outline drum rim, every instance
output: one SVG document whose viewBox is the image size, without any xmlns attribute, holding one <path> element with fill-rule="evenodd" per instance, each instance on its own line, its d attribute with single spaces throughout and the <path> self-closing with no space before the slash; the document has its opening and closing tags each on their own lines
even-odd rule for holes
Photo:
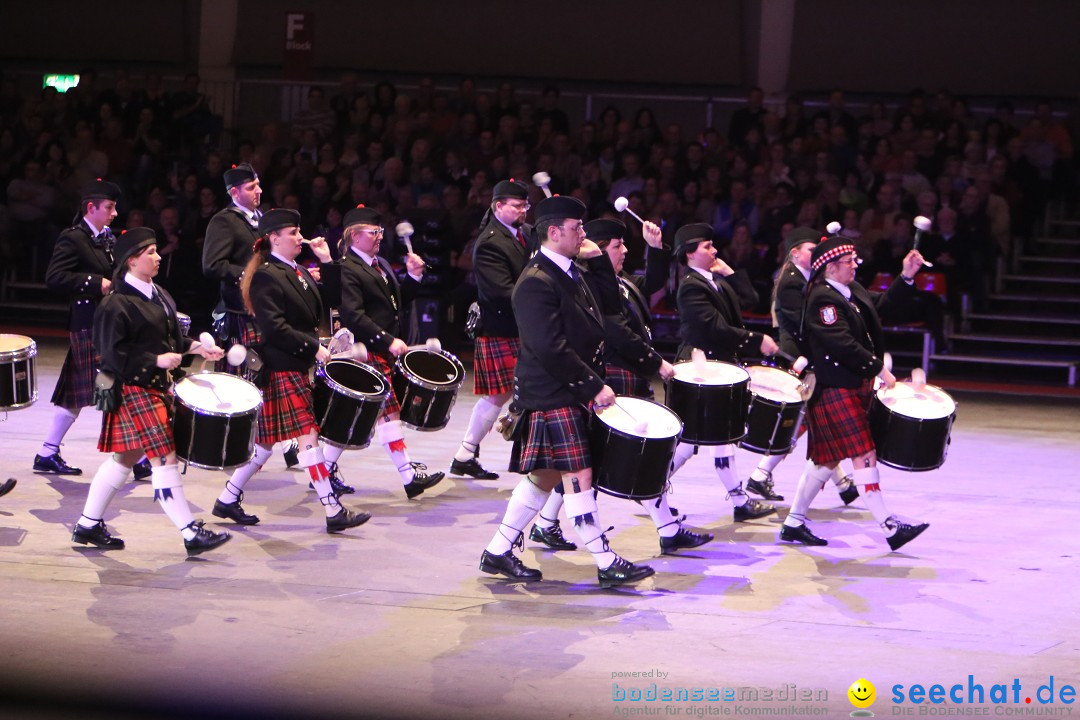
<svg viewBox="0 0 1080 720">
<path fill-rule="evenodd" d="M 683 432 L 685 428 L 685 424 L 681 417 L 674 410 L 667 406 L 654 400 L 626 395 L 616 395 L 616 401 L 620 398 L 628 398 L 658 406 L 672 415 L 677 420 L 679 429 L 677 433 L 673 436 L 651 437 L 645 437 L 632 434 L 614 427 L 608 423 L 598 414 L 594 408 L 592 412 L 603 424 L 613 432 L 619 433 L 624 437 L 642 440 L 668 440 L 672 438 L 681 438 Z"/>
<path fill-rule="evenodd" d="M 377 399 L 381 402 L 386 400 L 390 391 L 389 384 L 380 372 L 372 366 L 354 359 L 340 358 L 324 364 L 322 363 L 317 364 L 316 377 L 322 379 L 328 388 L 335 392 L 357 400 L 366 401 L 373 401 Z M 338 382 L 327 373 L 325 367 L 333 363 L 341 363 L 352 364 L 366 370 L 381 382 L 382 391 L 372 394 L 366 394 L 347 387 Z"/>
<path fill-rule="evenodd" d="M 397 358 L 394 367 L 410 382 L 426 389 L 438 392 L 449 392 L 458 390 L 465 381 L 465 370 L 463 365 L 455 355 L 444 350 L 415 349 L 408 351 Z M 457 372 L 459 378 L 455 381 L 448 381 L 440 383 L 435 383 L 425 378 L 418 376 L 405 365 L 405 358 L 410 354 L 416 352 L 438 354 L 449 360 Z"/>
<path fill-rule="evenodd" d="M 713 383 L 700 383 L 678 378 L 674 373 L 669 382 L 677 382 L 696 387 L 733 387 L 745 382 L 749 384 L 749 373 L 743 366 L 722 361 L 709 359 L 704 362 L 729 366 L 737 369 L 743 373 L 744 377 L 735 382 L 719 384 Z M 673 364 L 676 369 L 679 365 L 693 365 L 693 360 L 686 360 Z"/>
<path fill-rule="evenodd" d="M 0 333 L 0 339 L 7 338 L 21 338 L 27 340 L 28 344 L 15 350 L 0 350 L 0 363 L 16 362 L 33 358 L 37 356 L 37 348 L 36 341 L 31 337 L 15 333 Z"/>
<path fill-rule="evenodd" d="M 30 399 L 24 403 L 19 403 L 12 405 L 0 406 L 0 412 L 15 411 L 28 408 L 37 402 L 39 398 L 39 394 L 36 388 L 35 388 L 31 395 Z"/>
<path fill-rule="evenodd" d="M 173 384 L 173 395 L 178 403 L 195 412 L 202 415 L 218 417 L 241 417 L 251 414 L 257 414 L 263 403 L 262 395 L 257 386 L 244 378 L 226 373 L 207 371 L 188 374 Z M 242 381 L 252 387 L 258 395 L 260 401 L 251 409 L 235 412 L 224 412 L 220 410 L 206 411 L 186 401 L 176 390 L 176 386 L 186 380 L 202 375 L 222 375 Z"/>
<path fill-rule="evenodd" d="M 941 387 L 927 383 L 923 386 L 931 388 L 945 395 L 953 404 L 952 412 L 946 415 L 928 418 L 921 418 L 901 413 L 888 406 L 881 398 L 881 394 L 890 388 L 883 386 L 874 391 L 873 398 L 888 410 L 901 416 L 913 420 L 918 420 L 923 422 L 944 420 L 952 418 L 954 422 L 960 405 L 955 398 Z"/>
</svg>

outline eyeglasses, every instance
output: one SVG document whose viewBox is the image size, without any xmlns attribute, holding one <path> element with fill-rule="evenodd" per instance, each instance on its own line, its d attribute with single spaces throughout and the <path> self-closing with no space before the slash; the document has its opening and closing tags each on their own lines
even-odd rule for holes
<svg viewBox="0 0 1080 720">
<path fill-rule="evenodd" d="M 361 228 L 357 231 L 367 233 L 375 237 L 382 237 L 384 234 L 384 228 L 373 228 L 375 229 L 367 228 Z"/>
<path fill-rule="evenodd" d="M 531 208 L 531 204 L 527 202 L 521 203 L 516 203 L 506 202 L 502 203 L 509 207 L 515 210 L 527 212 Z"/>
<path fill-rule="evenodd" d="M 583 229 L 583 225 L 580 221 L 569 227 L 559 226 L 560 229 L 570 232 L 578 232 Z"/>
<path fill-rule="evenodd" d="M 848 265 L 860 265 L 863 261 L 855 255 L 852 255 L 841 259 L 835 261 L 839 264 Z"/>
</svg>

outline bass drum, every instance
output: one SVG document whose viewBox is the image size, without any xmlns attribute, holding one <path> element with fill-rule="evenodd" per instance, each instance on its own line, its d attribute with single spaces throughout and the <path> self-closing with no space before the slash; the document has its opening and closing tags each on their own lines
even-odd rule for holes
<svg viewBox="0 0 1080 720">
<path fill-rule="evenodd" d="M 239 377 L 223 373 L 207 372 L 187 375 L 175 384 L 175 412 L 174 435 L 178 458 L 186 464 L 205 469 L 229 470 L 247 463 L 253 455 L 258 411 L 263 399 L 255 385 Z"/>
<path fill-rule="evenodd" d="M 786 455 L 795 447 L 805 411 L 805 404 L 800 393 L 802 384 L 798 377 L 787 371 L 765 366 L 752 366 L 745 369 L 749 372 L 751 400 L 745 437 L 740 441 L 740 446 L 753 452 L 766 455 Z"/>
<path fill-rule="evenodd" d="M 331 360 L 316 369 L 313 393 L 315 416 L 320 428 L 320 437 L 330 444 L 343 448 L 358 449 L 368 447 L 384 403 L 389 393 L 389 386 L 380 373 L 370 366 L 351 360 Z"/>
<path fill-rule="evenodd" d="M 28 407 L 38 400 L 36 369 L 36 361 L 37 349 L 35 341 L 28 337 L 15 334 L 0 334 L 0 411 L 16 410 Z"/>
<path fill-rule="evenodd" d="M 444 428 L 448 422 L 460 388 L 465 378 L 464 368 L 456 356 L 442 350 L 414 349 L 400 356 L 394 366 L 392 376 L 393 389 L 401 407 L 401 421 L 410 428 L 422 431 L 434 431 Z"/>
<path fill-rule="evenodd" d="M 665 404 L 680 417 L 684 425 L 682 441 L 696 445 L 711 446 L 734 443 L 745 435 L 749 404 L 749 374 L 742 367 L 717 361 L 707 361 L 700 364 L 689 361 L 675 364 L 675 376 L 667 383 Z"/>
<path fill-rule="evenodd" d="M 897 382 L 892 389 L 881 387 L 873 396 L 869 412 L 869 421 L 878 461 L 888 466 L 907 471 L 926 471 L 935 469 L 944 464 L 951 439 L 951 428 L 956 416 L 957 405 L 953 398 L 942 389 L 930 385 L 916 386 L 909 382 Z"/>
<path fill-rule="evenodd" d="M 669 409 L 655 402 L 634 397 L 618 396 L 614 405 L 594 414 L 591 419 L 590 443 L 593 465 L 593 480 L 596 487 L 609 495 L 636 500 L 644 500 L 657 497 L 664 492 L 676 446 L 679 442 L 683 427 L 679 417 Z"/>
</svg>

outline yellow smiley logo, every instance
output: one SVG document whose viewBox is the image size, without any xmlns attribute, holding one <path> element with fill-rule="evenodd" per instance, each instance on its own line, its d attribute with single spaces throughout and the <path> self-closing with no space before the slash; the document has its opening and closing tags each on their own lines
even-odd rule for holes
<svg viewBox="0 0 1080 720">
<path fill-rule="evenodd" d="M 867 708 L 872 705 L 876 697 L 876 690 L 873 684 L 865 679 L 861 678 L 851 685 L 848 690 L 848 697 L 853 706 L 857 708 Z"/>
</svg>

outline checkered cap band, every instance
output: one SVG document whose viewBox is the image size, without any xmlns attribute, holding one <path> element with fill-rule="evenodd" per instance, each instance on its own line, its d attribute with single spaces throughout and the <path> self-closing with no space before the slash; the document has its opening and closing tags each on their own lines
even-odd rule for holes
<svg viewBox="0 0 1080 720">
<path fill-rule="evenodd" d="M 853 244 L 839 245 L 829 250 L 813 261 L 812 270 L 816 272 L 830 262 L 839 258 L 847 254 L 853 253 L 856 251 Z"/>
</svg>

